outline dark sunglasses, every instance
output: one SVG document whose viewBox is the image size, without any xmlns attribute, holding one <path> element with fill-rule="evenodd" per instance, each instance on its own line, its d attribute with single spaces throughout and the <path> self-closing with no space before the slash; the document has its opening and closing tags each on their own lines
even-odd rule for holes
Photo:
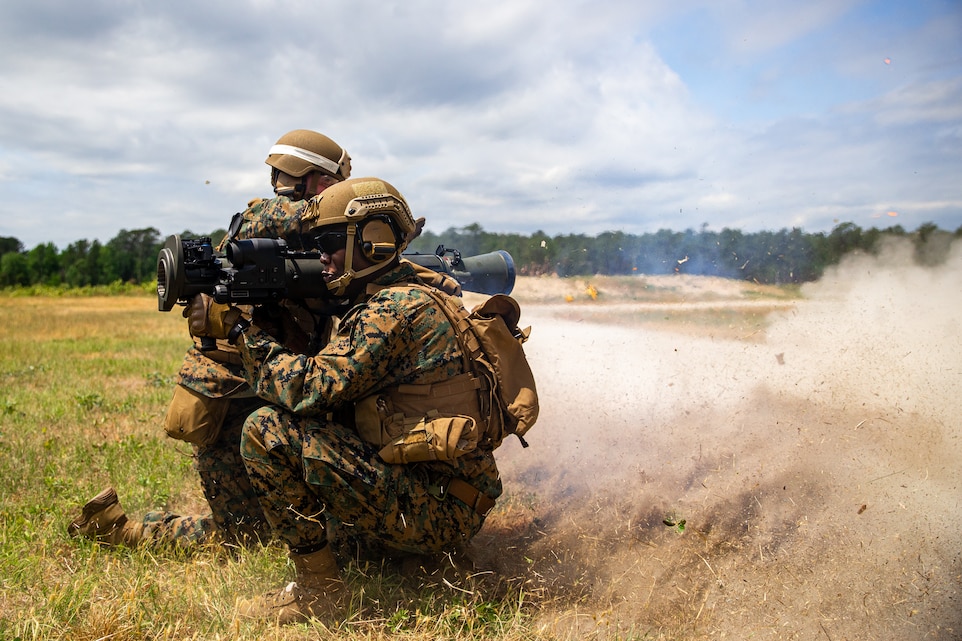
<svg viewBox="0 0 962 641">
<path fill-rule="evenodd" d="M 337 251 L 346 247 L 347 233 L 342 231 L 336 232 L 325 232 L 315 236 L 313 240 L 314 246 L 322 252 L 328 255 L 332 255 Z"/>
</svg>

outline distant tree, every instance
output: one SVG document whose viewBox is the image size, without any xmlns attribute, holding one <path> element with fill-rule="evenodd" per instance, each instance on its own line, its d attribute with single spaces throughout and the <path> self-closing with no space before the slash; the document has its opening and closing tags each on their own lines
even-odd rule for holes
<svg viewBox="0 0 962 641">
<path fill-rule="evenodd" d="M 459 241 L 456 247 L 465 255 L 474 255 L 482 252 L 483 228 L 477 222 L 462 228 L 459 234 Z"/>
<path fill-rule="evenodd" d="M 560 276 L 678 273 L 721 276 L 770 283 L 801 282 L 818 279 L 829 265 L 839 262 L 845 254 L 856 251 L 877 253 L 887 238 L 905 238 L 915 243 L 916 259 L 923 264 L 938 264 L 946 259 L 953 240 L 962 236 L 962 226 L 953 232 L 942 231 L 933 223 L 926 223 L 910 234 L 898 225 L 881 230 L 874 228 L 864 230 L 853 223 L 840 223 L 829 233 L 807 234 L 798 228 L 746 233 L 736 229 L 709 230 L 707 224 L 681 232 L 665 229 L 639 235 L 610 230 L 593 237 L 582 234 L 550 235 L 541 230 L 530 235 L 489 233 L 476 223 L 459 228 L 450 228 L 439 235 L 425 230 L 407 250 L 431 254 L 439 247 L 459 251 L 465 257 L 502 249 L 510 252 L 519 275 L 556 274 Z M 0 286 L 65 283 L 71 286 L 106 284 L 119 280 L 141 283 L 155 279 L 157 254 L 165 240 L 155 228 L 122 231 L 104 246 L 97 241 L 76 241 L 60 254 L 50 242 L 26 252 L 16 238 L 0 237 Z M 227 233 L 222 228 L 208 234 L 181 233 L 186 238 L 209 236 L 216 247 Z"/>
<path fill-rule="evenodd" d="M 558 265 L 559 243 L 549 237 L 545 232 L 538 230 L 528 238 L 517 236 L 514 240 L 514 249 L 517 253 L 517 267 L 523 275 L 541 275 L 553 272 L 560 273 L 561 269 Z"/>
<path fill-rule="evenodd" d="M 638 262 L 639 269 L 644 273 L 651 274 L 659 274 L 674 273 L 686 256 L 683 245 L 684 234 L 667 229 L 660 229 L 655 233 L 646 235 Z"/>
<path fill-rule="evenodd" d="M 23 244 L 16 238 L 12 237 L 0 237 L 0 256 L 9 253 L 22 253 L 24 250 Z"/>
<path fill-rule="evenodd" d="M 125 282 L 145 282 L 156 277 L 157 256 L 163 244 L 159 231 L 154 227 L 134 230 L 123 230 L 106 244 L 106 259 L 105 271 L 112 281 L 118 279 Z"/>
<path fill-rule="evenodd" d="M 735 229 L 723 228 L 716 238 L 716 244 L 718 248 L 718 256 L 717 265 L 721 276 L 732 278 L 744 278 L 743 271 L 749 259 L 744 252 L 745 235 L 742 231 Z"/>
<path fill-rule="evenodd" d="M 630 274 L 634 265 L 634 257 L 628 253 L 629 245 L 627 235 L 622 232 L 605 232 L 596 237 L 595 248 L 600 254 L 597 259 L 597 271 L 607 274 Z"/>
<path fill-rule="evenodd" d="M 552 265 L 554 272 L 560 276 L 587 275 L 598 273 L 597 263 L 594 259 L 596 252 L 593 239 L 581 234 L 572 234 L 564 236 L 557 236 L 552 239 L 541 237 L 546 249 L 545 261 L 537 269 L 545 268 L 543 273 L 550 273 Z M 539 236 L 544 232 L 538 232 Z"/>
<path fill-rule="evenodd" d="M 97 239 L 92 242 L 86 240 L 82 240 L 71 244 L 61 253 L 61 269 L 63 276 L 63 280 L 68 286 L 76 287 L 105 284 L 117 279 L 107 277 L 104 272 L 103 261 L 103 247 Z"/>
<path fill-rule="evenodd" d="M 99 240 L 94 240 L 91 244 L 86 259 L 86 270 L 90 277 L 90 285 L 101 285 L 108 284 L 116 280 L 112 278 L 107 278 L 105 263 L 106 257 L 104 247 Z"/>
<path fill-rule="evenodd" d="M 826 240 L 827 257 L 830 263 L 836 263 L 846 254 L 853 251 L 864 249 L 862 241 L 862 229 L 850 221 L 838 225 L 832 230 Z"/>
<path fill-rule="evenodd" d="M 918 227 L 915 233 L 918 239 L 922 243 L 924 243 L 940 231 L 937 225 L 931 222 L 927 222 Z"/>
<path fill-rule="evenodd" d="M 213 246 L 216 248 L 223 238 L 227 236 L 227 230 L 222 227 L 211 232 L 205 233 L 199 233 L 189 230 L 185 230 L 178 235 L 182 238 L 187 239 L 193 239 L 206 237 L 210 238 Z M 166 236 L 160 240 L 166 243 Z"/>
<path fill-rule="evenodd" d="M 944 262 L 950 250 L 954 236 L 948 232 L 943 231 L 933 223 L 929 222 L 921 225 L 914 234 L 914 249 L 916 261 L 924 265 L 935 265 Z"/>
<path fill-rule="evenodd" d="M 799 228 L 794 228 L 789 232 L 782 231 L 782 235 L 785 241 L 785 245 L 782 254 L 782 268 L 778 283 L 796 283 L 814 280 L 822 273 L 816 270 L 814 265 L 815 251 L 810 238 Z"/>
<path fill-rule="evenodd" d="M 60 258 L 56 246 L 52 243 L 44 243 L 36 246 L 27 253 L 27 266 L 29 271 L 31 284 L 57 285 L 62 282 L 60 271 Z"/>
<path fill-rule="evenodd" d="M 28 266 L 26 254 L 18 252 L 8 252 L 0 256 L 0 286 L 6 287 L 17 286 L 25 286 L 30 284 L 30 271 Z"/>
<path fill-rule="evenodd" d="M 86 269 L 86 258 L 89 251 L 90 243 L 88 240 L 81 240 L 70 244 L 61 254 L 61 265 L 63 272 L 63 279 L 66 284 L 72 287 L 78 287 L 92 284 L 91 279 L 89 274 Z"/>
<path fill-rule="evenodd" d="M 217 247 L 220 243 L 227 235 L 227 229 L 220 228 L 211 232 L 209 235 L 212 241 L 213 246 Z"/>
</svg>

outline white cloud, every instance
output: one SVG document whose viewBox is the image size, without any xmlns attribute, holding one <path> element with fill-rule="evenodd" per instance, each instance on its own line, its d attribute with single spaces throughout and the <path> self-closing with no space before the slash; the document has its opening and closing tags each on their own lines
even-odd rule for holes
<svg viewBox="0 0 962 641">
<path fill-rule="evenodd" d="M 360 2 L 326 6 L 304 1 L 133 4 L 109 0 L 51 9 L 17 0 L 0 6 L 0 190 L 0 235 L 19 237 L 28 247 L 48 240 L 63 246 L 81 238 L 108 240 L 122 228 L 157 227 L 164 233 L 221 228 L 251 197 L 269 194 L 265 151 L 285 130 L 315 128 L 345 144 L 354 159 L 355 175 L 379 175 L 397 185 L 434 230 L 477 223 L 492 231 L 583 233 L 729 226 L 749 230 L 799 225 L 811 231 L 830 229 L 838 218 L 871 227 L 881 206 L 906 212 L 896 221 L 909 228 L 933 219 L 952 229 L 962 224 L 959 200 L 962 46 L 947 25 L 959 25 L 960 9 L 925 5 L 909 14 L 888 16 L 874 3 L 652 3 L 523 0 L 466 5 L 429 0 Z"/>
<path fill-rule="evenodd" d="M 741 0 L 733 2 L 722 2 L 711 6 L 723 26 L 729 51 L 745 56 L 763 56 L 795 42 L 807 35 L 830 26 L 863 0 L 810 0 L 806 2 L 794 2 L 763 0 Z"/>
</svg>

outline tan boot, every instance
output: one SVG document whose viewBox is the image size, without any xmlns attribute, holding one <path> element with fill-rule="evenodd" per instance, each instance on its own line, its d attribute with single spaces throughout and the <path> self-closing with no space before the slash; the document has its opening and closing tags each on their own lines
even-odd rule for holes
<svg viewBox="0 0 962 641">
<path fill-rule="evenodd" d="M 136 546 L 142 538 L 143 525 L 139 523 L 130 523 L 121 505 L 117 494 L 114 488 L 108 487 L 83 506 L 80 517 L 71 522 L 66 529 L 71 537 L 81 536 L 109 546 L 121 545 Z"/>
<path fill-rule="evenodd" d="M 283 588 L 252 599 L 239 600 L 237 604 L 237 615 L 241 617 L 274 620 L 280 625 L 306 621 L 311 618 L 327 621 L 335 621 L 349 603 L 350 595 L 342 580 L 330 545 L 320 550 L 306 555 L 291 554 L 290 558 L 294 561 L 296 582 L 292 582 Z"/>
</svg>

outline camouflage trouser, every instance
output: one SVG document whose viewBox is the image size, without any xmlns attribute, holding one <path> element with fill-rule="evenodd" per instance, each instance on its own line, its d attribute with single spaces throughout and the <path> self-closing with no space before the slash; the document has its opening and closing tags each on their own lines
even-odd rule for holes
<svg viewBox="0 0 962 641">
<path fill-rule="evenodd" d="M 248 544 L 270 538 L 270 528 L 248 478 L 239 449 L 245 418 L 265 403 L 257 398 L 232 399 L 217 440 L 212 445 L 195 447 L 195 465 L 211 512 L 204 515 L 184 515 L 163 511 L 148 512 L 144 517 L 144 540 L 186 546 L 215 541 L 231 544 Z"/>
<path fill-rule="evenodd" d="M 164 511 L 152 511 L 146 513 L 143 518 L 143 540 L 162 545 L 172 544 L 179 547 L 186 548 L 213 541 L 213 537 L 216 530 L 211 516 L 182 516 L 175 513 Z"/>
<path fill-rule="evenodd" d="M 377 448 L 363 441 L 354 431 L 334 423 L 298 416 L 273 406 L 267 406 L 252 414 L 246 422 L 241 448 L 250 479 L 276 535 L 294 551 L 311 549 L 326 542 L 328 524 L 350 532 L 353 538 L 396 551 L 423 554 L 450 549 L 465 542 L 480 529 L 484 519 L 465 504 L 452 498 L 437 499 L 432 493 L 443 476 L 423 464 L 388 465 L 377 456 Z"/>
</svg>

